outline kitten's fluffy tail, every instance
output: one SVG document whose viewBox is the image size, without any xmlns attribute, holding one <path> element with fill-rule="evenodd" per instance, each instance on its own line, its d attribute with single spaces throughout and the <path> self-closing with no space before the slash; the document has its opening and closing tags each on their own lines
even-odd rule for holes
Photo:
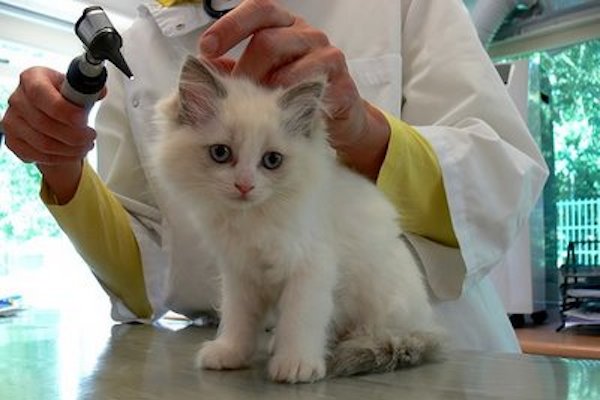
<svg viewBox="0 0 600 400">
<path fill-rule="evenodd" d="M 440 334 L 426 332 L 416 332 L 401 336 L 390 336 L 386 338 L 377 338 L 370 336 L 360 336 L 339 342 L 332 350 L 327 363 L 327 375 L 331 377 L 348 376 L 361 374 L 389 372 L 401 368 L 415 366 L 428 361 L 433 361 L 441 357 L 442 348 Z"/>
</svg>

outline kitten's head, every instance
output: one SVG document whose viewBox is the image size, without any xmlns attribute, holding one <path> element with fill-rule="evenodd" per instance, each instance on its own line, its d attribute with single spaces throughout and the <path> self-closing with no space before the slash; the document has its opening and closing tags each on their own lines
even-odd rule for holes
<svg viewBox="0 0 600 400">
<path fill-rule="evenodd" d="M 158 113 L 161 130 L 153 161 L 158 176 L 171 192 L 192 201 L 199 200 L 230 208 L 245 209 L 272 201 L 290 202 L 309 192 L 311 187 L 318 185 L 325 171 L 324 164 L 331 158 L 331 150 L 327 142 L 321 108 L 321 102 L 325 86 L 325 80 L 316 80 L 302 83 L 288 89 L 266 89 L 247 80 L 221 76 L 204 63 L 190 56 L 183 65 L 177 92 L 158 106 Z"/>
</svg>

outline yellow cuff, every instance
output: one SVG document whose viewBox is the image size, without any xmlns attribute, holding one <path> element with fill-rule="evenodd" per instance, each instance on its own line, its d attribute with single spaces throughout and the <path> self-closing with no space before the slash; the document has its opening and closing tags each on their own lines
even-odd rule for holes
<svg viewBox="0 0 600 400">
<path fill-rule="evenodd" d="M 452 247 L 459 247 L 452 225 L 442 178 L 441 169 L 434 151 L 431 146 L 413 127 L 398 119 L 388 114 L 384 113 L 391 128 L 391 134 L 386 155 L 378 176 L 377 185 L 395 205 L 399 213 L 401 226 L 405 231 L 417 234 L 444 245 Z"/>
<path fill-rule="evenodd" d="M 77 250 L 90 267 L 95 276 L 136 315 L 141 318 L 150 318 L 153 312 L 146 295 L 140 252 L 126 212 L 120 203 L 108 189 L 88 163 L 84 162 L 82 174 L 77 190 L 73 198 L 66 205 L 59 205 L 53 193 L 43 180 L 40 196 L 50 212 L 70 239 Z"/>
<path fill-rule="evenodd" d="M 157 0 L 158 3 L 165 7 L 170 7 L 174 5 L 186 3 L 191 3 L 198 2 L 198 0 Z"/>
</svg>

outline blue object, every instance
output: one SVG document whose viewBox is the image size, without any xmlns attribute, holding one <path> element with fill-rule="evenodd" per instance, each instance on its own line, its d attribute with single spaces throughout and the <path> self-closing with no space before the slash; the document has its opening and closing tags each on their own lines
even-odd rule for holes
<svg viewBox="0 0 600 400">
<path fill-rule="evenodd" d="M 0 317 L 5 316 L 9 316 L 13 315 L 19 311 L 23 310 L 22 303 L 22 296 L 18 295 L 13 295 L 1 298 L 0 299 Z"/>
</svg>

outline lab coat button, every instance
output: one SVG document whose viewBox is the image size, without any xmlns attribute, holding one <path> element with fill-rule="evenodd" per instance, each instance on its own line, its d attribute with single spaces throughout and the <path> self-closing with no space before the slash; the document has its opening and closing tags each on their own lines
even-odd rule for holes
<svg viewBox="0 0 600 400">
<path fill-rule="evenodd" d="M 139 7 L 138 5 L 137 11 L 138 11 L 140 16 L 143 17 L 149 17 L 151 14 L 146 5 L 140 5 Z"/>
<path fill-rule="evenodd" d="M 140 103 L 140 100 L 136 97 L 132 99 L 132 104 L 134 108 L 135 108 L 139 107 Z"/>
</svg>

